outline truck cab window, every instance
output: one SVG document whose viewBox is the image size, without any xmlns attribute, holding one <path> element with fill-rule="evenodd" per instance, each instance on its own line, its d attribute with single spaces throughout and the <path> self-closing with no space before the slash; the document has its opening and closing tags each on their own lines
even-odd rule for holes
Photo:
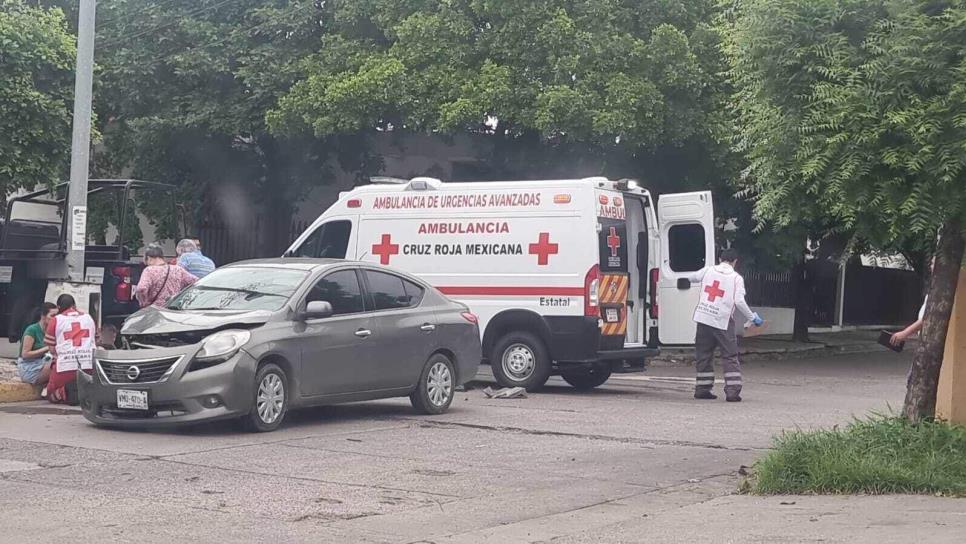
<svg viewBox="0 0 966 544">
<path fill-rule="evenodd" d="M 682 224 L 671 226 L 668 232 L 669 254 L 669 266 L 673 272 L 694 272 L 702 269 L 706 266 L 705 247 L 705 230 L 701 224 Z"/>
<path fill-rule="evenodd" d="M 335 258 L 342 259 L 346 256 L 352 225 L 349 220 L 339 220 L 325 223 L 319 226 L 291 255 L 297 257 L 326 258 Z"/>
</svg>

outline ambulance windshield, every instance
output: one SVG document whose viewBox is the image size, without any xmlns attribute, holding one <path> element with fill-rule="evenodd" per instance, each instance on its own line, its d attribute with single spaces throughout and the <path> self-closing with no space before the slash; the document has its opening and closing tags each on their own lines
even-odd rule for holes
<svg viewBox="0 0 966 544">
<path fill-rule="evenodd" d="M 289 254 L 294 257 L 329 258 L 341 259 L 345 258 L 351 231 L 351 222 L 347 220 L 337 220 L 324 223 L 311 233 L 299 247 Z"/>
</svg>

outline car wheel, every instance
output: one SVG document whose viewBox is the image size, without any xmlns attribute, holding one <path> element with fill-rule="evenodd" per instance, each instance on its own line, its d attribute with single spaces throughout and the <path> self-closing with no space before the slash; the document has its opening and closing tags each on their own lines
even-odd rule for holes
<svg viewBox="0 0 966 544">
<path fill-rule="evenodd" d="M 584 391 L 593 389 L 605 383 L 611 375 L 611 369 L 605 365 L 595 365 L 588 367 L 565 369 L 561 369 L 561 375 L 564 380 L 576 389 Z"/>
<path fill-rule="evenodd" d="M 529 332 L 520 331 L 507 333 L 494 344 L 493 355 L 490 359 L 492 370 L 497 382 L 504 387 L 523 387 L 530 391 L 536 390 L 543 386 L 549 378 L 552 368 L 552 363 L 547 349 L 543 342 L 535 335 Z"/>
<path fill-rule="evenodd" d="M 266 364 L 258 369 L 255 380 L 255 388 L 252 408 L 246 419 L 247 428 L 254 432 L 272 432 L 280 426 L 286 414 L 288 402 L 287 389 L 287 381 L 285 373 L 280 367 L 274 364 Z"/>
<path fill-rule="evenodd" d="M 453 364 L 448 357 L 441 354 L 437 354 L 429 359 L 424 368 L 415 391 L 410 396 L 411 402 L 416 411 L 422 414 L 432 415 L 444 413 L 450 406 L 454 396 L 456 375 Z"/>
</svg>

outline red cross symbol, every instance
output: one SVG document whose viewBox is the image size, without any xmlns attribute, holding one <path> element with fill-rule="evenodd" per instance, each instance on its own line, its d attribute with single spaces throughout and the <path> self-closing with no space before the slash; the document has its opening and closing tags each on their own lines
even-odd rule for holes
<svg viewBox="0 0 966 544">
<path fill-rule="evenodd" d="M 715 280 L 712 285 L 707 286 L 703 289 L 708 295 L 708 301 L 714 302 L 717 297 L 722 297 L 725 295 L 725 291 L 720 288 L 720 281 Z"/>
<path fill-rule="evenodd" d="M 83 344 L 83 339 L 90 337 L 90 331 L 82 327 L 79 323 L 75 321 L 71 325 L 71 329 L 64 332 L 64 340 L 71 340 L 75 347 L 79 347 Z"/>
<path fill-rule="evenodd" d="M 607 245 L 611 250 L 611 257 L 617 257 L 619 249 L 621 245 L 621 240 L 617 232 L 615 227 L 610 227 L 610 232 L 606 240 Z"/>
<path fill-rule="evenodd" d="M 380 256 L 380 263 L 383 265 L 388 265 L 390 261 L 390 257 L 399 253 L 399 245 L 391 243 L 391 234 L 383 234 L 381 237 L 381 243 L 372 245 L 372 253 L 376 255 Z"/>
<path fill-rule="evenodd" d="M 536 254 L 538 257 L 538 265 L 548 265 L 550 255 L 554 255 L 558 254 L 559 244 L 555 243 L 550 243 L 549 238 L 549 233 L 545 232 L 539 234 L 538 242 L 529 244 L 529 254 Z"/>
</svg>

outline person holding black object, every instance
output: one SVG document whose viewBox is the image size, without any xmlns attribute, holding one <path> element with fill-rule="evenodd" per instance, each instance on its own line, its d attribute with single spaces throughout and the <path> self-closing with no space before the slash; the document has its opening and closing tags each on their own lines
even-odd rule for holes
<svg viewBox="0 0 966 544">
<path fill-rule="evenodd" d="M 928 300 L 928 295 L 924 300 L 918 314 L 918 319 L 913 323 L 904 329 L 893 334 L 889 341 L 896 351 L 901 351 L 901 347 L 908 338 L 920 332 L 923 326 L 926 304 Z M 933 270 L 935 265 L 935 257 L 930 264 L 930 274 Z"/>
</svg>

